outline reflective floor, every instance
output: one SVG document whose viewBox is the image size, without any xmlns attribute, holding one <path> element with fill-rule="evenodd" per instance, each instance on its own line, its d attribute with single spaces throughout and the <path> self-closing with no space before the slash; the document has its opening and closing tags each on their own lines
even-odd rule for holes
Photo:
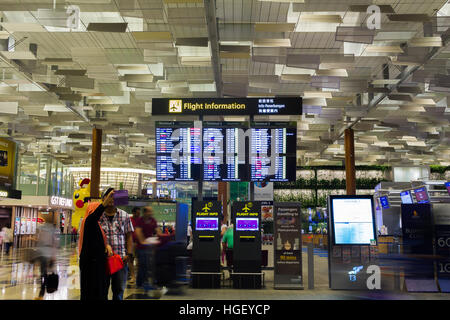
<svg viewBox="0 0 450 320">
<path fill-rule="evenodd" d="M 309 299 L 317 300 L 328 299 L 391 299 L 412 300 L 419 299 L 446 300 L 450 299 L 450 294 L 438 293 L 372 292 L 337 291 L 328 289 L 327 256 L 319 251 L 314 255 L 315 273 L 315 289 L 308 289 L 308 284 L 304 283 L 305 290 L 273 290 L 273 271 L 265 270 L 265 288 L 257 290 L 241 290 L 228 288 L 216 289 L 195 289 L 184 287 L 176 292 L 168 292 L 157 298 L 164 300 L 193 299 L 198 300 L 224 300 L 228 299 L 239 300 L 253 299 L 258 300 L 271 300 L 280 299 L 284 300 Z M 38 265 L 33 265 L 22 261 L 22 250 L 12 249 L 9 255 L 1 254 L 0 259 L 0 300 L 34 300 L 38 295 L 40 287 L 39 277 L 40 273 Z M 45 294 L 44 300 L 78 300 L 80 296 L 78 283 L 79 279 L 79 272 L 77 256 L 75 246 L 59 249 L 55 269 L 59 276 L 59 289 L 53 294 Z M 134 285 L 128 282 L 124 297 L 126 299 L 155 299 L 155 297 L 145 295 L 136 289 Z M 303 257 L 304 264 L 303 277 L 307 279 L 307 259 L 305 251 Z M 112 295 L 110 291 L 110 299 Z"/>
</svg>

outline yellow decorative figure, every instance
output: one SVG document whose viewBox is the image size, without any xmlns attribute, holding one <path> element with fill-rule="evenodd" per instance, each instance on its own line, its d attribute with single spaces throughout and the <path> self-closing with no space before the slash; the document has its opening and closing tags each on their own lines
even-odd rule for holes
<svg viewBox="0 0 450 320">
<path fill-rule="evenodd" d="M 90 197 L 90 179 L 86 178 L 79 181 L 80 188 L 74 191 L 73 197 L 73 201 L 75 209 L 72 215 L 72 225 L 78 232 L 79 228 L 80 221 L 84 216 L 89 202 L 85 202 L 85 198 Z"/>
</svg>

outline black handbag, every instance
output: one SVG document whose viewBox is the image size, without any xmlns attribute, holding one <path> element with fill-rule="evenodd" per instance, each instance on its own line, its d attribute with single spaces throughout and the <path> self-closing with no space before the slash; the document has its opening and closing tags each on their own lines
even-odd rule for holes
<svg viewBox="0 0 450 320">
<path fill-rule="evenodd" d="M 47 275 L 46 284 L 46 289 L 47 293 L 53 293 L 56 291 L 57 291 L 59 283 L 59 277 L 57 274 L 53 273 Z"/>
</svg>

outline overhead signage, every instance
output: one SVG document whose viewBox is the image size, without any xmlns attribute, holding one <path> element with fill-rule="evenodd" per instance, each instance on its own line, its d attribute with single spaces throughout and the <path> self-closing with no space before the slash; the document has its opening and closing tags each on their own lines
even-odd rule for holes
<svg viewBox="0 0 450 320">
<path fill-rule="evenodd" d="M 21 199 L 22 191 L 18 190 L 11 189 L 6 187 L 0 187 L 0 201 L 1 199 L 1 198 L 20 199 Z"/>
<path fill-rule="evenodd" d="M 302 97 L 283 97 L 281 98 L 152 98 L 152 114 L 155 115 L 302 115 Z"/>
<path fill-rule="evenodd" d="M 5 139 L 0 137 L 0 186 L 12 187 L 13 186 L 16 162 L 16 143 L 10 140 Z"/>
<path fill-rule="evenodd" d="M 275 228 L 274 237 L 275 242 L 274 255 L 274 285 L 275 289 L 280 288 L 303 289 L 302 268 L 302 254 L 301 231 L 301 205 L 298 203 L 275 203 L 275 218 L 274 224 Z"/>
<path fill-rule="evenodd" d="M 247 122 L 204 122 L 195 126 L 193 122 L 157 122 L 155 131 L 156 141 L 156 181 L 211 181 L 236 182 L 245 181 L 268 182 L 294 181 L 296 177 L 296 156 L 297 128 L 295 122 L 253 122 L 250 128 Z"/>
<path fill-rule="evenodd" d="M 56 196 L 51 196 L 50 199 L 50 205 L 53 206 L 57 206 L 67 208 L 72 208 L 73 204 L 73 200 L 68 198 L 64 198 Z"/>
</svg>

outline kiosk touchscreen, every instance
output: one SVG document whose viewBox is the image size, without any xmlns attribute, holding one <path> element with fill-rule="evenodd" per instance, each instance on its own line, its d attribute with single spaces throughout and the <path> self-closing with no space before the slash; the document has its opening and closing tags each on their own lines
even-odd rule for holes
<svg viewBox="0 0 450 320">
<path fill-rule="evenodd" d="M 387 196 L 383 196 L 379 198 L 380 203 L 382 208 L 384 209 L 388 209 L 390 208 L 388 198 Z"/>
<path fill-rule="evenodd" d="M 410 191 L 408 190 L 406 191 L 402 191 L 400 194 L 402 204 L 413 204 L 413 199 Z"/>
<path fill-rule="evenodd" d="M 258 201 L 249 201 L 245 202 L 234 202 L 232 206 L 233 238 L 234 243 L 233 248 L 233 272 L 232 276 L 234 288 L 261 288 L 261 203 Z"/>
<path fill-rule="evenodd" d="M 379 264 L 377 248 L 377 239 L 373 196 L 369 195 L 330 195 L 328 201 L 330 229 L 329 242 L 329 253 L 328 257 L 329 267 L 329 284 L 331 289 L 346 290 L 365 290 L 370 289 L 367 284 L 370 276 L 370 266 Z M 380 289 L 377 285 L 376 289 Z"/>
<path fill-rule="evenodd" d="M 222 203 L 217 201 L 193 201 L 192 213 L 193 237 L 192 260 L 192 286 L 195 288 L 220 288 L 220 226 L 220 219 L 222 212 Z"/>
<path fill-rule="evenodd" d="M 417 203 L 421 204 L 426 203 L 430 203 L 429 198 L 426 186 L 415 189 L 414 188 L 414 192 L 417 202 Z"/>
<path fill-rule="evenodd" d="M 340 196 L 330 196 L 330 214 L 332 233 L 332 237 L 334 245 L 369 245 L 376 240 L 376 232 L 373 199 L 371 196 Z"/>
</svg>

